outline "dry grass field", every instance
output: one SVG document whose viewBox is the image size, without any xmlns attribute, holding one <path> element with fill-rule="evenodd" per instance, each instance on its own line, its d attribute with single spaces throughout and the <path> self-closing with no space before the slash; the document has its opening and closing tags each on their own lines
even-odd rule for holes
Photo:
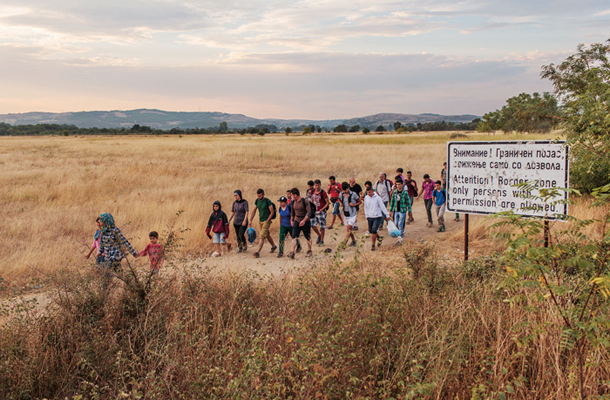
<svg viewBox="0 0 610 400">
<path fill-rule="evenodd" d="M 0 275 L 9 285 L 23 283 L 35 276 L 68 265 L 82 265 L 96 228 L 95 219 L 102 212 L 112 212 L 118 225 L 138 250 L 148 243 L 148 231 L 155 230 L 161 232 L 174 221 L 179 210 L 184 210 L 177 225 L 190 228 L 184 235 L 184 252 L 195 255 L 208 254 L 211 244 L 204 233 L 213 200 L 221 200 L 225 210 L 230 209 L 233 191 L 240 188 L 251 205 L 257 188 L 264 188 L 268 197 L 275 201 L 294 185 L 304 191 L 308 179 L 320 178 L 326 186 L 328 176 L 335 175 L 340 182 L 354 176 L 361 185 L 367 180 L 374 181 L 379 171 L 385 171 L 392 180 L 397 166 L 412 171 L 417 182 L 426 172 L 437 180 L 446 157 L 446 143 L 449 139 L 449 132 L 402 135 L 333 134 L 306 136 L 267 135 L 263 137 L 231 135 L 170 137 L 164 136 L 86 137 L 0 137 L 0 200 L 2 207 L 0 226 Z M 469 134 L 467 140 L 554 138 L 553 135 L 503 136 L 484 136 Z M 484 237 L 481 227 L 475 237 Z M 573 207 L 572 212 L 579 213 L 579 207 Z"/>
</svg>

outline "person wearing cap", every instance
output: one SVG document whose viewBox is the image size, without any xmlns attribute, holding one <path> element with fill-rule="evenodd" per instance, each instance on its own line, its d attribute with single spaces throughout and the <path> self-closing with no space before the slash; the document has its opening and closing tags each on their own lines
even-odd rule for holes
<svg viewBox="0 0 610 400">
<path fill-rule="evenodd" d="M 288 199 L 284 196 L 283 196 L 278 199 L 279 204 L 278 215 L 279 213 L 281 224 L 280 222 L 279 241 L 279 252 L 277 256 L 279 258 L 283 257 L 284 253 L 284 244 L 286 236 L 289 234 L 292 239 L 292 230 L 293 228 L 291 220 L 291 207 L 288 203 Z"/>
<path fill-rule="evenodd" d="M 234 195 L 235 200 L 232 206 L 231 215 L 229 219 L 229 224 L 233 219 L 233 224 L 237 239 L 238 245 L 237 253 L 245 252 L 247 249 L 247 244 L 245 235 L 248 225 L 248 220 L 247 215 L 249 211 L 248 202 L 242 198 L 242 192 L 239 190 L 235 190 L 233 195 Z"/>
<path fill-rule="evenodd" d="M 433 197 L 433 192 L 435 188 L 435 182 L 431 180 L 429 174 L 424 174 L 423 178 L 422 187 L 417 199 L 419 199 L 423 193 L 424 199 L 425 207 L 428 219 L 427 227 L 433 227 L 433 222 L 431 209 L 434 202 Z"/>
</svg>

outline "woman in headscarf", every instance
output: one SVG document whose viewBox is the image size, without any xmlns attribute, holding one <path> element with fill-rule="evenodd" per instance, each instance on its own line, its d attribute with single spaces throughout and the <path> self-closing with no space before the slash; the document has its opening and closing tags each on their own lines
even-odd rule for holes
<svg viewBox="0 0 610 400">
<path fill-rule="evenodd" d="M 236 233 L 238 245 L 237 253 L 244 252 L 247 250 L 247 245 L 245 235 L 248 225 L 248 220 L 247 215 L 249 211 L 248 202 L 242 198 L 242 192 L 239 190 L 235 190 L 234 195 L 235 200 L 232 206 L 232 212 L 229 221 L 233 220 L 234 229 Z"/>
<path fill-rule="evenodd" d="M 107 270 L 119 271 L 122 259 L 126 257 L 125 252 L 129 252 L 136 258 L 140 255 L 131 245 L 121 232 L 119 228 L 115 226 L 114 217 L 109 213 L 104 213 L 100 215 L 100 221 L 102 225 L 102 229 L 100 243 L 100 253 L 104 255 L 105 260 L 104 265 Z"/>
</svg>

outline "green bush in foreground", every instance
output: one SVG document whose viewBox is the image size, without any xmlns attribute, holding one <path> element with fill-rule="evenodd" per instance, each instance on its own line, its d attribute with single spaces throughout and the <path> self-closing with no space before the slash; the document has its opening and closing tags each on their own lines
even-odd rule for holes
<svg viewBox="0 0 610 400">
<path fill-rule="evenodd" d="M 433 245 L 408 243 L 400 261 L 369 260 L 361 255 L 351 262 L 327 261 L 279 279 L 264 279 L 251 272 L 227 274 L 197 266 L 175 273 L 169 267 L 148 287 L 137 284 L 146 273 L 130 267 L 104 291 L 96 273 L 61 273 L 51 278 L 56 283 L 55 307 L 42 316 L 33 316 L 27 303 L 9 313 L 10 321 L 0 327 L 0 391 L 6 399 L 64 398 L 229 399 L 289 398 L 366 399 L 472 398 L 559 399 L 579 396 L 579 362 L 585 354 L 583 389 L 586 396 L 608 397 L 610 376 L 606 325 L 610 311 L 607 298 L 596 294 L 592 303 L 596 325 L 577 326 L 580 331 L 566 332 L 563 311 L 548 299 L 549 287 L 567 304 L 581 298 L 579 294 L 558 293 L 555 285 L 539 283 L 539 275 L 523 273 L 519 280 L 514 275 L 522 260 L 524 271 L 540 269 L 542 253 L 525 251 L 521 240 L 510 245 L 504 258 L 476 259 L 460 265 L 448 266 Z M 557 231 L 552 246 L 565 246 L 564 253 L 546 254 L 563 266 L 558 278 L 587 292 L 592 286 L 590 267 L 572 262 L 576 254 L 592 254 L 588 261 L 595 265 L 601 254 L 606 260 L 600 277 L 607 277 L 608 234 L 596 240 Z M 550 264 L 543 276 L 555 279 L 556 270 Z M 574 343 L 587 336 L 579 352 Z"/>
</svg>

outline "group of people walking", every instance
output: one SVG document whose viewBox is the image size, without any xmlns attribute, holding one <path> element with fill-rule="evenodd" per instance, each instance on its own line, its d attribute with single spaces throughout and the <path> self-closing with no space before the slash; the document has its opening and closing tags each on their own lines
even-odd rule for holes
<svg viewBox="0 0 610 400">
<path fill-rule="evenodd" d="M 381 243 L 379 232 L 385 221 L 393 220 L 400 232 L 398 243 L 402 243 L 406 225 L 414 221 L 412 209 L 415 200 L 423 196 L 428 219 L 427 227 L 433 227 L 432 207 L 435 207 L 440 232 L 445 231 L 444 211 L 447 197 L 446 190 L 446 162 L 439 180 L 433 181 L 428 174 L 424 174 L 420 189 L 409 170 L 404 177 L 402 168 L 397 169 L 394 181 L 389 180 L 386 173 L 381 172 L 374 184 L 369 181 L 365 182 L 363 189 L 353 177 L 342 183 L 337 182 L 335 176 L 329 176 L 326 190 L 322 189 L 322 182 L 318 179 L 306 183 L 308 187 L 303 196 L 297 187 L 290 189 L 278 199 L 278 205 L 266 197 L 264 189 L 258 189 L 252 210 L 239 189 L 234 192 L 234 200 L 229 216 L 223 211 L 220 202 L 214 202 L 213 211 L 209 219 L 206 233 L 213 242 L 216 248 L 214 255 L 221 257 L 224 245 L 228 252 L 232 247 L 228 240 L 231 220 L 237 239 L 237 253 L 247 251 L 247 232 L 253 229 L 254 221 L 258 216 L 259 230 L 259 241 L 253 256 L 258 258 L 266 242 L 271 245 L 270 254 L 278 251 L 277 256 L 293 258 L 303 248 L 300 239 L 302 233 L 307 245 L 306 257 L 312 256 L 312 231 L 317 235 L 316 244 L 324 245 L 326 229 L 332 229 L 337 221 L 346 228 L 346 234 L 339 247 L 356 246 L 354 231 L 358 230 L 357 218 L 360 207 L 363 208 L 368 227 L 366 236 L 370 235 L 372 243 L 371 250 L 375 251 Z M 278 243 L 276 244 L 270 232 L 271 223 L 279 216 L 280 225 Z M 285 255 L 285 241 L 289 235 L 291 240 L 289 251 Z M 327 217 L 329 213 L 332 218 L 327 227 Z M 459 220 L 458 213 L 455 220 Z"/>
<path fill-rule="evenodd" d="M 233 248 L 229 240 L 231 222 L 237 239 L 237 253 L 245 252 L 248 248 L 248 241 L 255 241 L 254 219 L 258 218 L 259 238 L 254 257 L 258 258 L 266 241 L 271 245 L 270 254 L 278 250 L 277 256 L 293 258 L 303 249 L 300 239 L 301 233 L 307 246 L 306 257 L 312 256 L 312 231 L 317 235 L 316 244 L 324 245 L 326 229 L 333 229 L 337 221 L 347 229 L 339 248 L 356 245 L 355 231 L 359 229 L 357 221 L 359 210 L 363 208 L 368 230 L 364 236 L 371 236 L 371 250 L 375 251 L 381 243 L 379 232 L 385 221 L 393 221 L 399 231 L 398 244 L 402 243 L 406 226 L 414 221 L 412 209 L 415 200 L 423 197 L 428 220 L 427 227 L 433 227 L 432 209 L 434 205 L 440 233 L 445 231 L 444 215 L 447 196 L 446 187 L 447 176 L 445 162 L 439 180 L 433 181 L 428 174 L 424 174 L 420 189 L 409 170 L 404 177 L 402 168 L 397 169 L 394 181 L 389 180 L 384 172 L 379 173 L 378 179 L 374 184 L 366 180 L 364 190 L 353 177 L 342 183 L 337 182 L 335 176 L 330 176 L 325 191 L 319 179 L 307 182 L 308 187 L 303 196 L 297 187 L 290 189 L 278 199 L 278 206 L 266 196 L 264 189 L 258 189 L 252 209 L 240 190 L 233 191 L 234 200 L 229 217 L 223 210 L 220 201 L 214 201 L 205 234 L 215 243 L 215 256 L 221 256 L 224 248 L 229 251 Z M 122 259 L 129 253 L 136 257 L 149 255 L 151 269 L 156 273 L 163 264 L 164 249 L 158 242 L 158 233 L 154 231 L 149 233 L 150 243 L 140 253 L 134 249 L 115 224 L 111 214 L 103 213 L 97 219 L 98 228 L 88 258 L 96 251 L 96 263 L 108 271 L 118 271 Z M 271 225 L 279 215 L 280 226 L 277 246 L 270 232 Z M 333 217 L 327 226 L 328 212 Z M 288 235 L 292 241 L 285 246 Z"/>
</svg>

